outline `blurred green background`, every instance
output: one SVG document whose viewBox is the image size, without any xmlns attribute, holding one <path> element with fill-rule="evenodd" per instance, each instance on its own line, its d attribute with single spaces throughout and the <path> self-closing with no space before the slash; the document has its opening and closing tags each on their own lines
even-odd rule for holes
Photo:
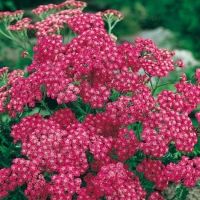
<svg viewBox="0 0 200 200">
<path fill-rule="evenodd" d="M 192 0 L 154 0 L 150 1 L 144 0 L 114 0 L 110 1 L 104 0 L 86 0 L 88 7 L 84 10 L 92 12 L 99 11 L 107 9 L 114 9 L 119 10 L 125 15 L 125 19 L 116 26 L 115 33 L 118 36 L 132 34 L 136 32 L 141 29 L 152 29 L 160 26 L 169 29 L 175 33 L 177 38 L 176 43 L 176 47 L 179 48 L 187 49 L 193 52 L 193 53 L 196 58 L 200 58 L 200 28 L 199 24 L 200 14 L 200 0 L 190 1 Z M 2 11 L 9 10 L 13 11 L 17 9 L 30 9 L 42 4 L 53 3 L 60 3 L 64 1 L 62 0 L 0 0 L 0 10 Z"/>
</svg>

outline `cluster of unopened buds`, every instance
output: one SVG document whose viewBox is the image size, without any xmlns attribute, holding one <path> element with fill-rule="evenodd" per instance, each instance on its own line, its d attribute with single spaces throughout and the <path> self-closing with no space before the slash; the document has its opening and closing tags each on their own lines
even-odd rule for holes
<svg viewBox="0 0 200 200">
<path fill-rule="evenodd" d="M 198 128 L 194 127 L 189 116 L 200 104 L 200 72 L 198 68 L 195 74 L 196 84 L 188 82 L 185 73 L 175 85 L 176 92 L 165 90 L 156 96 L 155 95 L 160 78 L 166 76 L 177 67 L 184 67 L 181 60 L 176 61 L 172 59 L 174 53 L 157 47 L 155 43 L 149 39 L 137 38 L 134 44 L 124 43 L 119 45 L 115 42 L 115 38 L 111 32 L 117 22 L 124 18 L 120 11 L 110 10 L 93 14 L 85 13 L 81 10 L 86 6 L 86 3 L 73 0 L 69 0 L 58 5 L 52 4 L 40 6 L 32 11 L 42 19 L 35 23 L 31 23 L 31 19 L 22 17 L 23 11 L 9 12 L 0 12 L 0 19 L 6 26 L 11 36 L 13 31 L 28 39 L 27 31 L 34 30 L 37 38 L 37 43 L 33 48 L 33 61 L 25 70 L 15 70 L 10 72 L 8 67 L 0 68 L 0 75 L 2 83 L 0 89 L 0 113 L 7 113 L 11 119 L 21 119 L 12 126 L 11 135 L 14 141 L 14 145 L 20 144 L 22 157 L 13 159 L 13 164 L 8 168 L 0 168 L 0 199 L 8 196 L 10 192 L 23 185 L 27 186 L 24 193 L 28 199 L 45 199 L 49 198 L 53 200 L 62 199 L 94 200 L 99 199 L 146 200 L 160 200 L 164 199 L 161 192 L 165 190 L 170 182 L 182 184 L 186 187 L 194 187 L 200 176 L 200 161 L 199 157 L 192 158 L 185 156 L 180 157 L 178 163 L 162 163 L 162 158 L 169 153 L 171 146 L 185 154 L 193 152 L 198 140 Z M 154 183 L 154 189 L 150 193 L 143 188 L 141 180 L 137 173 L 142 173 L 146 179 Z M 75 33 L 73 39 L 65 43 L 65 38 L 62 34 L 66 31 Z M 136 163 L 131 163 L 131 159 L 136 157 L 138 153 L 143 154 L 143 159 Z M 45 99 L 49 99 L 58 106 L 50 110 Z M 37 114 L 27 114 L 27 110 L 31 111 L 35 108 L 39 108 Z M 24 49 L 22 59 L 29 56 L 28 50 Z M 196 119 L 200 124 L 200 113 L 196 112 Z M 108 31 L 106 31 L 104 21 L 108 22 Z M 15 19 L 15 24 L 9 25 Z M 156 79 L 156 84 L 151 83 Z M 47 114 L 42 114 L 45 109 Z"/>
</svg>

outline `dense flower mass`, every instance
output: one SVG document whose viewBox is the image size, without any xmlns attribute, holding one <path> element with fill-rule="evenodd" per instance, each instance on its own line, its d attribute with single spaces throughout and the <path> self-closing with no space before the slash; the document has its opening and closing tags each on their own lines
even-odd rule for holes
<svg viewBox="0 0 200 200">
<path fill-rule="evenodd" d="M 123 200 L 128 199 L 135 199 L 137 200 L 144 199 L 146 195 L 146 192 L 141 188 L 140 183 L 138 177 L 134 177 L 133 173 L 130 172 L 124 169 L 122 163 L 118 163 L 114 164 L 111 164 L 103 166 L 97 175 L 98 176 L 89 176 L 86 181 L 87 183 L 87 187 L 85 188 L 81 188 L 80 194 L 77 199 L 97 199 L 103 195 L 104 194 L 106 194 L 107 199 L 116 199 L 118 198 Z"/>
<path fill-rule="evenodd" d="M 199 136 L 199 126 L 194 126 L 190 116 L 195 113 L 196 121 L 200 124 L 200 112 L 195 112 L 200 103 L 200 72 L 198 68 L 195 74 L 196 84 L 188 82 L 185 73 L 175 85 L 176 91 L 162 90 L 159 94 L 154 95 L 159 85 L 159 79 L 166 76 L 178 66 L 183 67 L 181 59 L 175 62 L 172 58 L 174 53 L 163 49 L 159 49 L 154 42 L 148 39 L 136 38 L 134 43 L 125 42 L 121 44 L 117 44 L 111 30 L 117 22 L 123 19 L 123 15 L 119 11 L 111 10 L 91 14 L 82 12 L 87 3 L 74 0 L 69 0 L 59 4 L 50 4 L 37 7 L 32 12 L 40 17 L 41 21 L 31 23 L 31 19 L 22 17 L 24 11 L 6 12 L 0 12 L 0 21 L 6 24 L 10 37 L 15 31 L 20 38 L 28 39 L 27 31 L 34 30 L 37 41 L 31 52 L 23 47 L 22 58 L 33 58 L 31 64 L 24 70 L 15 70 L 10 72 L 8 67 L 0 68 L 0 118 L 3 124 L 7 123 L 1 136 L 0 145 L 5 145 L 6 150 L 2 151 L 6 158 L 14 158 L 9 164 L 1 164 L 0 175 L 0 198 L 8 197 L 10 192 L 19 189 L 30 200 L 42 199 L 61 200 L 69 199 L 88 200 L 104 199 L 141 200 L 163 200 L 161 192 L 165 190 L 170 182 L 189 188 L 196 185 L 200 176 L 200 160 L 198 156 Z M 17 147 L 20 147 L 20 157 L 13 155 Z M 8 135 L 12 137 L 11 148 L 6 141 Z M 175 158 L 174 162 L 169 162 L 168 157 Z M 10 157 L 6 155 L 7 151 L 13 153 Z M 63 34 L 72 33 L 68 38 Z M 104 27 L 108 22 L 108 32 Z M 17 22 L 10 24 L 13 19 Z"/>
<path fill-rule="evenodd" d="M 136 42 L 136 45 L 140 50 L 142 54 L 140 59 L 138 61 L 139 65 L 148 73 L 152 76 L 156 76 L 161 77 L 166 76 L 170 73 L 169 72 L 174 70 L 174 62 L 171 58 L 174 54 L 174 52 L 169 52 L 165 49 L 159 49 L 154 42 L 149 39 L 137 38 L 135 42 Z"/>
<path fill-rule="evenodd" d="M 140 149 L 147 155 L 151 155 L 153 157 L 162 158 L 168 151 L 168 147 L 165 140 L 164 141 L 164 136 L 158 134 L 154 129 L 147 128 L 145 129 L 144 129 L 141 135 L 143 142 L 139 144 Z"/>
<path fill-rule="evenodd" d="M 199 157 L 190 160 L 188 157 L 184 156 L 183 156 L 181 160 L 178 164 L 170 163 L 170 164 L 166 166 L 165 173 L 168 178 L 169 181 L 174 182 L 177 184 L 183 181 L 183 185 L 187 187 L 194 187 L 196 184 L 198 180 L 200 173 L 200 161 Z"/>
<path fill-rule="evenodd" d="M 195 144 L 197 143 L 197 139 L 195 131 L 193 128 L 191 119 L 184 113 L 179 113 L 169 109 L 165 110 L 163 109 L 159 109 L 155 111 L 150 113 L 150 114 L 143 123 L 143 128 L 149 128 L 149 127 L 156 130 L 157 132 L 157 136 L 159 139 L 163 138 L 165 143 L 168 145 L 172 141 L 174 141 L 176 146 L 177 150 L 187 152 L 192 152 Z M 163 147 L 165 146 L 162 142 L 160 143 L 164 145 Z M 158 136 L 159 134 L 161 136 L 159 137 Z M 161 151 L 161 149 L 158 150 Z M 154 136 L 155 138 L 155 133 Z"/>
<path fill-rule="evenodd" d="M 143 159 L 141 164 L 137 165 L 137 170 L 144 173 L 145 177 L 149 180 L 156 183 L 155 186 L 156 189 L 161 190 L 165 190 L 167 188 L 168 184 L 168 179 L 165 173 L 165 167 L 160 160 L 144 159 Z"/>
<path fill-rule="evenodd" d="M 80 34 L 86 31 L 91 29 L 92 28 L 104 28 L 104 23 L 101 17 L 98 16 L 93 14 L 86 14 L 88 13 L 84 14 L 77 15 L 73 17 L 68 21 L 68 25 L 75 33 Z"/>
</svg>

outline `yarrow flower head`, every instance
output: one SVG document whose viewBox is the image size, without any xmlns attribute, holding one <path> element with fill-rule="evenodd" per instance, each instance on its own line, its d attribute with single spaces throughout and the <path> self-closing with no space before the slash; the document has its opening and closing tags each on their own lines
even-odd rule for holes
<svg viewBox="0 0 200 200">
<path fill-rule="evenodd" d="M 27 51 L 26 50 L 22 52 L 21 57 L 23 59 L 27 57 L 29 55 Z"/>
<path fill-rule="evenodd" d="M 155 188 L 162 191 L 166 189 L 168 185 L 168 178 L 165 173 L 165 171 L 164 173 L 165 167 L 160 160 L 143 159 L 141 164 L 137 165 L 136 169 L 140 172 L 143 172 L 145 176 L 147 179 L 156 183 L 155 187 L 157 187 Z"/>
<path fill-rule="evenodd" d="M 200 84 L 200 69 L 198 68 L 197 67 L 196 72 L 194 76 L 197 80 L 196 82 L 199 86 Z"/>
<path fill-rule="evenodd" d="M 192 152 L 194 149 L 194 147 L 197 142 L 197 137 L 195 131 L 193 130 L 192 123 L 191 119 L 184 113 L 181 114 L 172 110 L 170 110 L 158 109 L 157 112 L 151 112 L 143 122 L 143 126 L 144 130 L 149 127 L 156 130 L 162 139 L 163 137 L 165 141 L 167 145 L 168 144 L 172 141 L 174 141 L 176 146 L 177 150 L 187 152 Z"/>
<path fill-rule="evenodd" d="M 195 109 L 197 108 L 200 102 L 200 87 L 197 85 L 192 84 L 188 82 L 187 83 L 187 78 L 185 74 L 183 72 L 180 81 L 174 85 L 178 93 L 182 94 L 180 95 L 184 98 L 184 102 L 185 111 L 186 113 L 190 113 Z"/>
<path fill-rule="evenodd" d="M 20 31 L 30 29 L 32 28 L 32 24 L 31 26 L 30 23 L 32 20 L 29 18 L 24 18 L 16 22 L 16 24 L 8 26 L 7 29 L 8 30 L 16 31 Z"/>
<path fill-rule="evenodd" d="M 168 147 L 165 140 L 164 141 L 164 136 L 158 134 L 155 130 L 146 128 L 148 129 L 144 129 L 141 135 L 142 140 L 143 142 L 139 144 L 139 148 L 144 151 L 145 154 L 148 155 L 152 155 L 152 157 L 162 158 L 168 151 Z"/>
<path fill-rule="evenodd" d="M 82 12 L 87 3 L 74 0 L 69 0 L 59 4 L 50 4 L 37 7 L 33 12 L 40 17 L 40 21 L 31 24 L 31 19 L 22 17 L 24 11 L 8 12 L 0 12 L 0 21 L 7 25 L 5 30 L 23 50 L 21 58 L 32 58 L 31 64 L 24 70 L 10 70 L 6 67 L 0 69 L 0 119 L 2 160 L 0 164 L 7 167 L 0 170 L 0 199 L 9 196 L 12 191 L 23 189 L 23 194 L 29 199 L 72 199 L 85 200 L 107 199 L 138 200 L 151 199 L 163 200 L 162 193 L 168 186 L 169 181 L 179 185 L 180 193 L 184 193 L 185 187 L 194 187 L 200 176 L 200 160 L 198 154 L 199 126 L 194 125 L 190 114 L 195 113 L 196 120 L 200 123 L 200 114 L 196 110 L 200 103 L 200 74 L 198 68 L 195 73 L 196 85 L 188 81 L 184 72 L 175 86 L 176 91 L 162 90 L 159 94 L 155 95 L 163 85 L 159 83 L 160 78 L 166 76 L 177 67 L 184 67 L 182 60 L 172 60 L 174 52 L 170 52 L 165 49 L 159 49 L 151 39 L 136 38 L 134 43 L 125 42 L 118 44 L 112 30 L 118 21 L 122 20 L 123 16 L 119 11 L 111 10 L 91 14 Z M 32 51 L 20 44 L 22 40 L 32 47 L 29 37 L 28 30 L 33 30 L 38 41 L 33 46 Z M 104 20 L 107 24 L 108 31 L 105 30 Z M 69 37 L 64 36 L 69 32 Z M 13 19 L 15 23 L 10 24 Z"/>
<path fill-rule="evenodd" d="M 93 177 L 91 176 L 89 180 L 87 181 L 88 183 L 86 188 L 81 188 L 78 199 L 83 199 L 87 197 L 90 197 L 95 198 L 93 197 L 99 198 L 105 195 L 109 199 L 113 199 L 117 198 L 124 199 L 141 199 L 145 198 L 146 194 L 146 193 L 142 188 L 140 185 L 139 179 L 136 177 L 134 177 L 133 173 L 129 172 L 125 169 L 124 170 L 123 164 L 119 163 L 115 163 L 117 164 L 111 164 L 103 166 L 97 176 Z"/>
<path fill-rule="evenodd" d="M 76 9 L 78 8 L 82 10 L 88 5 L 86 4 L 88 3 L 79 1 L 73 0 L 68 0 L 62 3 L 57 5 L 58 7 L 58 9 Z"/>
<path fill-rule="evenodd" d="M 92 14 L 79 14 L 73 17 L 68 21 L 68 25 L 75 33 L 80 34 L 84 32 L 85 31 L 89 30 L 93 28 L 104 28 L 104 23 L 102 19 L 98 15 Z"/>
<path fill-rule="evenodd" d="M 10 67 L 4 67 L 0 69 L 0 78 L 5 74 L 8 72 L 9 68 Z"/>
<path fill-rule="evenodd" d="M 180 58 L 177 62 L 177 65 L 182 68 L 184 68 L 184 64 L 182 60 Z"/>
<path fill-rule="evenodd" d="M 119 161 L 122 162 L 123 162 L 128 159 L 133 157 L 136 153 L 138 150 L 139 141 L 137 139 L 133 131 L 128 131 L 130 130 L 123 128 L 125 129 L 120 129 L 118 135 L 115 139 L 114 142 L 113 149 L 115 152 L 117 156 Z"/>
<path fill-rule="evenodd" d="M 200 175 L 199 166 L 200 166 L 200 162 L 199 158 L 189 159 L 189 157 L 183 156 L 182 157 L 178 164 L 172 163 L 171 163 L 166 166 L 165 173 L 169 180 L 174 182 L 177 184 L 181 183 L 182 182 L 185 187 L 194 187 L 196 184 Z"/>
<path fill-rule="evenodd" d="M 101 12 L 98 13 L 105 21 L 109 20 L 114 21 L 119 21 L 125 18 L 124 17 L 122 14 L 120 14 L 122 13 L 116 10 L 108 9 L 110 10 L 108 10 Z"/>
<path fill-rule="evenodd" d="M 173 60 L 172 61 L 172 56 L 176 53 L 172 52 L 169 52 L 165 49 L 159 49 L 154 42 L 149 39 L 137 38 L 136 37 L 135 44 L 136 42 L 136 46 L 141 52 L 141 56 L 138 60 L 138 62 L 139 66 L 145 70 L 148 74 L 152 76 L 156 76 L 161 77 L 169 75 L 169 72 L 174 70 L 175 67 L 174 66 L 175 64 Z"/>
<path fill-rule="evenodd" d="M 47 5 L 41 5 L 37 7 L 37 8 L 32 10 L 32 14 L 33 13 L 40 16 L 45 15 L 43 16 L 47 17 L 47 13 L 53 13 L 57 10 L 56 9 L 58 6 L 54 4 L 49 4 Z"/>
<path fill-rule="evenodd" d="M 18 10 L 14 12 L 5 11 L 7 12 L 0 12 L 0 21 L 1 21 L 7 24 L 8 25 L 14 20 L 21 20 L 22 16 L 23 18 L 24 10 Z"/>
<path fill-rule="evenodd" d="M 199 124 L 200 124 L 200 112 L 198 112 L 195 114 L 195 118 L 196 117 Z"/>
</svg>

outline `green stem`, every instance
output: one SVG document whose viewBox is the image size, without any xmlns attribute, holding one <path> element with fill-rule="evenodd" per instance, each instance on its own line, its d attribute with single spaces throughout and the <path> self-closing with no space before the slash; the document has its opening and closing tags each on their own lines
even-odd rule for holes
<svg viewBox="0 0 200 200">
<path fill-rule="evenodd" d="M 40 114 L 42 107 L 40 105 L 38 112 Z"/>
<path fill-rule="evenodd" d="M 4 85 L 6 85 L 8 82 L 7 78 L 8 74 L 6 73 L 4 73 L 1 79 L 2 79 Z"/>
<path fill-rule="evenodd" d="M 42 100 L 39 102 L 43 105 L 41 106 L 44 106 L 47 111 L 48 111 L 51 116 L 52 114 L 52 113 L 50 109 L 48 107 L 46 103 Z"/>
<path fill-rule="evenodd" d="M 77 104 L 79 103 L 73 102 L 72 103 L 77 109 L 78 107 L 78 109 L 82 114 L 86 115 L 87 113 Z"/>
<path fill-rule="evenodd" d="M 23 49 L 24 50 L 26 49 L 21 45 L 20 41 L 19 43 L 18 41 L 14 35 L 13 35 L 11 31 L 6 29 L 6 27 L 7 27 L 4 23 L 5 29 L 9 35 L 8 35 L 1 30 L 0 29 L 0 33 L 9 39 L 13 40 L 13 41 L 19 45 L 19 47 Z M 23 39 L 24 41 L 24 38 Z"/>
<path fill-rule="evenodd" d="M 161 85 L 157 86 L 157 88 L 161 87 L 166 85 L 175 83 L 178 79 L 176 79 L 171 82 L 165 83 Z"/>
<path fill-rule="evenodd" d="M 151 78 L 152 78 L 151 75 L 150 75 L 145 71 L 144 71 L 147 76 L 148 76 L 150 80 L 150 84 L 153 91 L 153 84 Z"/>
<path fill-rule="evenodd" d="M 19 192 L 25 197 L 27 198 L 24 194 L 24 192 L 19 188 L 18 187 Z"/>
<path fill-rule="evenodd" d="M 9 127 L 11 126 L 5 125 L 4 126 L 7 130 L 11 131 L 13 130 Z"/>
<path fill-rule="evenodd" d="M 67 108 L 66 104 L 64 103 L 62 103 L 63 108 Z"/>
<path fill-rule="evenodd" d="M 20 45 L 18 46 L 24 50 L 26 49 L 17 41 L 13 35 L 13 33 L 12 35 L 10 31 L 8 31 L 8 32 L 10 36 L 9 36 L 6 34 L 1 30 L 0 29 L 0 33 L 9 39 L 14 41 L 14 42 L 18 44 L 16 45 Z"/>
<path fill-rule="evenodd" d="M 33 45 L 30 41 L 29 39 L 26 31 L 23 31 L 23 36 L 22 36 L 19 34 L 16 35 L 21 39 L 21 40 L 26 42 L 27 43 L 32 47 L 33 47 Z"/>
<path fill-rule="evenodd" d="M 86 106 L 86 112 L 89 113 L 90 113 L 91 109 L 91 107 L 88 103 Z"/>
<path fill-rule="evenodd" d="M 112 24 L 111 26 L 112 20 L 108 18 L 107 20 L 108 26 L 108 33 L 111 34 L 112 28 Z"/>
<path fill-rule="evenodd" d="M 1 164 L 7 168 L 11 167 L 7 165 L 1 161 L 0 162 Z"/>
<path fill-rule="evenodd" d="M 153 84 L 151 79 L 150 78 L 150 84 L 153 91 Z"/>
<path fill-rule="evenodd" d="M 160 78 L 159 76 L 156 82 L 156 84 L 152 92 L 152 94 L 153 96 L 155 92 L 158 87 L 157 86 L 159 82 Z"/>
<path fill-rule="evenodd" d="M 1 30 L 0 29 L 0 33 L 9 39 L 13 39 L 10 37 Z"/>
<path fill-rule="evenodd" d="M 67 41 L 67 45 L 71 40 L 73 31 L 72 33 L 72 31 L 69 27 L 68 30 L 68 34 Z M 65 34 L 64 35 L 63 40 L 64 40 Z M 63 42 L 64 42 L 64 41 L 63 41 Z"/>
<path fill-rule="evenodd" d="M 136 128 L 137 128 L 136 132 L 136 136 L 139 141 L 141 141 L 140 132 L 140 124 L 141 122 L 137 123 L 136 124 Z"/>
<path fill-rule="evenodd" d="M 113 24 L 112 26 L 111 24 L 111 31 L 115 26 L 120 20 L 116 20 Z"/>
</svg>

